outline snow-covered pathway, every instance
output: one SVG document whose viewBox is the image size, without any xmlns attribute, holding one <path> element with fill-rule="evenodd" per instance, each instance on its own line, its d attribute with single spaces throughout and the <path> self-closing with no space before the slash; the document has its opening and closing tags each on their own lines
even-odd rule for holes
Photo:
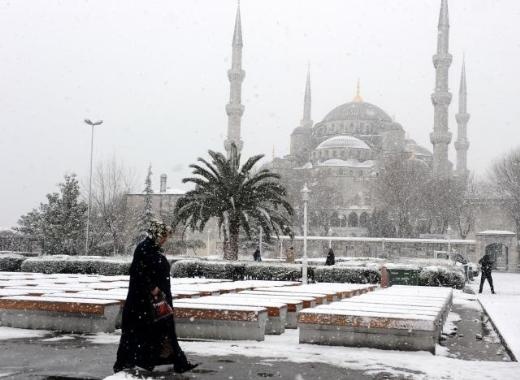
<svg viewBox="0 0 520 380">
<path fill-rule="evenodd" d="M 482 294 L 478 294 L 478 289 L 480 281 L 480 277 L 476 279 L 472 285 L 473 288 L 478 295 L 478 299 L 496 327 L 507 345 L 517 360 L 520 360 L 520 323 L 519 319 L 520 315 L 520 273 L 501 273 L 493 272 L 494 287 L 497 294 L 491 294 L 487 281 L 484 286 L 484 290 Z M 520 378 L 520 372 L 517 377 Z"/>
</svg>

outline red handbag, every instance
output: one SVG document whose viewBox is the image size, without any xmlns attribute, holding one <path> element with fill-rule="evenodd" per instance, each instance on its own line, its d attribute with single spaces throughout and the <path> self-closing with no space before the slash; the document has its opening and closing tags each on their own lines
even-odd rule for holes
<svg viewBox="0 0 520 380">
<path fill-rule="evenodd" d="M 152 303 L 154 311 L 154 322 L 156 322 L 171 316 L 173 316 L 173 309 L 166 300 L 165 294 L 161 291 L 157 296 L 153 297 Z"/>
</svg>

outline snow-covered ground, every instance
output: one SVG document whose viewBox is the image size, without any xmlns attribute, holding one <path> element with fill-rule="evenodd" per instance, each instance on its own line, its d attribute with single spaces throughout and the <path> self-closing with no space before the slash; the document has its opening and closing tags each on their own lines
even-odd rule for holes
<svg viewBox="0 0 520 380">
<path fill-rule="evenodd" d="M 516 362 L 488 361 L 468 361 L 449 356 L 447 347 L 437 346 L 437 356 L 426 352 L 409 352 L 360 348 L 321 346 L 309 344 L 298 344 L 298 330 L 287 330 L 283 335 L 267 335 L 264 342 L 242 341 L 185 342 L 180 343 L 188 354 L 204 356 L 209 355 L 223 356 L 230 355 L 240 355 L 263 358 L 262 360 L 276 365 L 277 361 L 285 360 L 298 363 L 318 362 L 362 371 L 368 375 L 375 375 L 381 372 L 385 372 L 399 375 L 412 380 L 432 380 L 437 379 L 466 380 L 495 379 L 500 380 L 520 378 L 520 364 Z M 454 303 L 469 308 L 481 308 L 475 300 L 475 296 L 458 291 L 454 291 Z M 451 312 L 444 330 L 449 333 L 461 317 L 455 313 Z M 109 380 L 134 379 L 131 375 L 121 373 L 105 378 Z M 520 274 L 515 277 L 504 278 L 504 281 L 515 281 L 520 291 Z M 510 320 L 510 324 L 515 324 L 519 327 L 515 320 Z M 497 289 L 499 289 L 501 279 L 497 283 Z M 520 337 L 519 331 L 515 337 Z"/>
<path fill-rule="evenodd" d="M 482 294 L 478 294 L 478 289 L 480 281 L 480 277 L 476 278 L 472 286 L 478 295 L 478 299 L 496 327 L 507 345 L 518 361 L 520 358 L 520 273 L 500 273 L 494 272 L 493 277 L 494 287 L 497 294 L 491 294 L 489 286 L 486 280 Z M 520 372 L 516 377 L 520 379 Z"/>
</svg>

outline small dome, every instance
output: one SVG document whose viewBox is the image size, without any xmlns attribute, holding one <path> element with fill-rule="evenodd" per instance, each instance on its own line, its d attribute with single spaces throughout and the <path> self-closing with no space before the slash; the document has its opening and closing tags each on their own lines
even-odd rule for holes
<svg viewBox="0 0 520 380">
<path fill-rule="evenodd" d="M 392 122 L 392 119 L 380 108 L 370 103 L 359 101 L 355 101 L 353 102 L 345 103 L 335 108 L 326 115 L 322 122 L 352 120 L 381 121 L 388 122 Z"/>
<path fill-rule="evenodd" d="M 362 168 L 370 168 L 374 166 L 375 162 L 372 160 L 368 160 L 361 162 L 357 160 L 353 160 L 351 159 L 347 160 L 335 159 L 330 159 L 320 163 L 319 162 L 319 166 L 335 167 L 339 167 Z"/>
<path fill-rule="evenodd" d="M 355 137 L 351 136 L 341 135 L 343 136 L 336 136 L 328 139 L 319 144 L 316 149 L 344 148 L 363 149 L 370 150 L 370 147 L 363 141 Z"/>
</svg>

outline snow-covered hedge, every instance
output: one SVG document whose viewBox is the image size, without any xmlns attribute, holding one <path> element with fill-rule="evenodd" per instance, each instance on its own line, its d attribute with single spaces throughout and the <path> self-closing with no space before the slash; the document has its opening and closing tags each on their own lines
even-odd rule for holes
<svg viewBox="0 0 520 380">
<path fill-rule="evenodd" d="M 314 269 L 314 278 L 316 282 L 326 282 L 349 283 L 359 283 L 363 284 L 368 283 L 379 283 L 381 278 L 379 269 L 374 267 L 356 266 L 319 266 Z"/>
<path fill-rule="evenodd" d="M 426 286 L 435 286 L 450 287 L 460 289 L 464 288 L 465 282 L 465 277 L 461 270 L 457 268 L 452 268 L 440 266 L 429 266 L 422 268 L 422 269 L 419 275 L 419 285 Z"/>
<path fill-rule="evenodd" d="M 24 261 L 21 266 L 21 271 L 28 272 L 35 272 L 48 274 L 55 273 L 93 274 L 110 275 L 121 275 L 128 274 L 132 257 L 113 257 L 115 258 L 96 256 L 79 256 L 53 255 L 51 256 L 42 256 L 34 258 L 29 258 Z"/>
<path fill-rule="evenodd" d="M 260 262 L 242 261 L 231 262 L 223 261 L 186 260 L 183 260 L 173 263 L 171 272 L 174 277 L 198 277 L 220 279 L 243 280 L 247 279 L 270 280 L 279 280 L 296 281 L 301 279 L 301 265 L 293 264 L 267 262 L 265 263 Z M 312 267 L 309 270 L 309 277 L 312 277 Z"/>
<path fill-rule="evenodd" d="M 302 266 L 299 264 L 294 264 L 271 262 L 263 262 L 239 261 L 235 262 L 217 261 L 193 260 L 184 260 L 175 262 L 172 266 L 172 275 L 175 277 L 196 277 L 237 280 L 245 280 L 250 279 L 259 280 L 300 281 L 302 277 Z M 308 277 L 310 281 L 327 282 L 375 283 L 379 282 L 380 278 L 379 270 L 365 267 L 340 267 L 308 266 Z"/>
<path fill-rule="evenodd" d="M 26 257 L 22 255 L 13 253 L 2 253 L 0 256 L 0 271 L 6 271 L 15 272 L 20 271 L 21 265 L 26 259 Z"/>
</svg>

